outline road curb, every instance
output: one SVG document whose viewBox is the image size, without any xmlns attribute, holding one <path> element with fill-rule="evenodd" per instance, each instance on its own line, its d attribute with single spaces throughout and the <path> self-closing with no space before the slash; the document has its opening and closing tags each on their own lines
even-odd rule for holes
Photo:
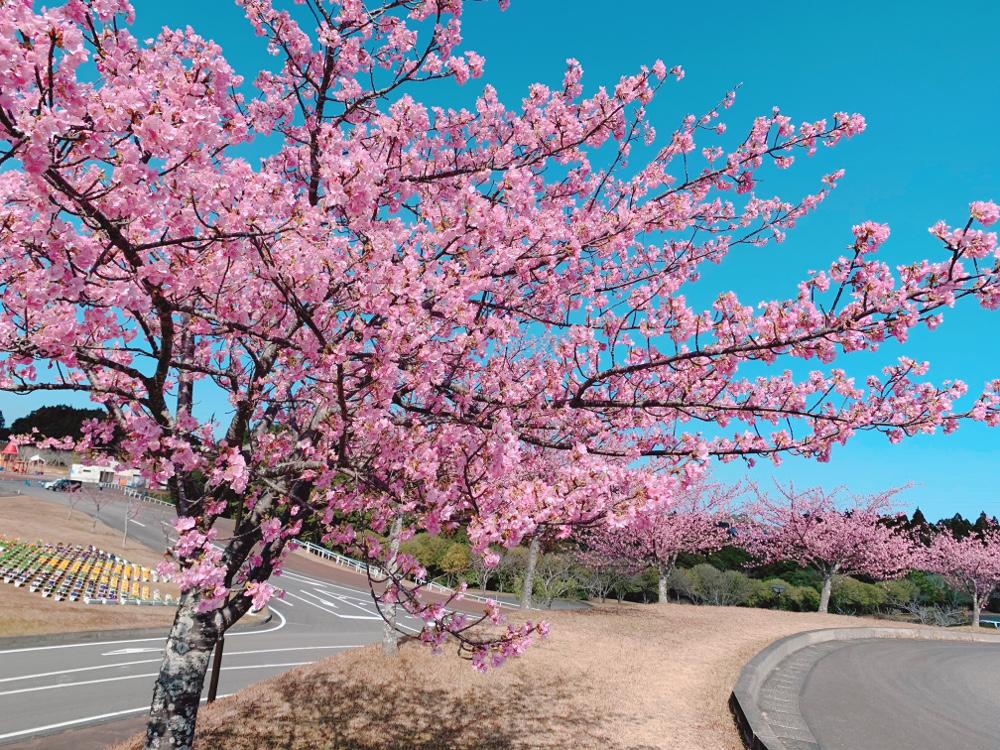
<svg viewBox="0 0 1000 750">
<path fill-rule="evenodd" d="M 759 704 L 760 691 L 766 679 L 777 666 L 794 653 L 810 646 L 835 641 L 846 641 L 878 638 L 941 641 L 960 641 L 1000 643 L 1000 636 L 985 633 L 957 632 L 935 628 L 860 627 L 822 629 L 795 634 L 776 641 L 756 655 L 743 669 L 730 697 L 729 705 L 744 745 L 750 750 L 789 750 L 766 721 Z"/>
<path fill-rule="evenodd" d="M 123 641 L 150 638 L 162 638 L 166 640 L 169 630 L 169 625 L 155 628 L 97 630 L 35 635 L 11 636 L 0 638 L 0 652 L 11 649 L 54 646 L 78 643 L 98 643 L 104 641 Z M 251 621 L 241 620 L 227 632 L 244 632 L 266 627 L 274 617 L 269 611 L 265 616 Z"/>
</svg>

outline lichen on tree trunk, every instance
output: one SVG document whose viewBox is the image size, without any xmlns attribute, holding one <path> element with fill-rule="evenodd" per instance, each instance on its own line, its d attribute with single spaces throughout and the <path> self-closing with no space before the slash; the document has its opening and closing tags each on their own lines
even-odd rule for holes
<svg viewBox="0 0 1000 750">
<path fill-rule="evenodd" d="M 383 646 L 383 652 L 390 657 L 398 653 L 398 633 L 396 629 L 397 607 L 396 603 L 390 603 L 384 609 L 382 613 L 384 621 Z M 397 576 L 397 566 L 402 534 L 402 516 L 400 515 L 395 518 L 391 529 L 389 554 L 386 564 L 390 580 Z"/>
<path fill-rule="evenodd" d="M 196 612 L 197 602 L 192 595 L 183 595 L 165 646 L 158 679 L 155 684 L 148 721 L 145 746 L 146 750 L 190 750 L 193 744 L 195 727 L 204 682 L 212 650 L 216 641 L 216 628 L 207 616 Z"/>
</svg>

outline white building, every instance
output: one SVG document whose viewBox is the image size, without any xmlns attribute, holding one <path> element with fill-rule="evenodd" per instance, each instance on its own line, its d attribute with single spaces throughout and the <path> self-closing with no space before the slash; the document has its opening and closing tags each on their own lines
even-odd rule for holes
<svg viewBox="0 0 1000 750">
<path fill-rule="evenodd" d="M 71 464 L 69 480 L 91 483 L 113 484 L 124 487 L 133 487 L 140 488 L 146 486 L 146 482 L 138 469 L 127 468 L 112 464 L 107 466 L 78 464 Z"/>
</svg>

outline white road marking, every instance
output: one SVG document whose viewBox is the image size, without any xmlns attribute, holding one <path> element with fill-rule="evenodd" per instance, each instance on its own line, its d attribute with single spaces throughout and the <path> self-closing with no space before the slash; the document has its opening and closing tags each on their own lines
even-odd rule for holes
<svg viewBox="0 0 1000 750">
<path fill-rule="evenodd" d="M 333 597 L 339 600 L 345 601 L 349 601 L 353 600 L 360 603 L 371 606 L 375 603 L 371 596 L 360 596 L 349 594 L 344 594 L 327 590 L 326 588 L 317 586 L 312 589 L 315 591 L 321 593 L 327 596 Z"/>
<path fill-rule="evenodd" d="M 141 664 L 161 662 L 161 659 L 147 659 L 127 662 L 122 662 L 69 669 L 25 675 L 13 677 L 0 678 L 0 683 L 32 679 L 93 670 L 104 669 Z"/>
<path fill-rule="evenodd" d="M 0 735 L 0 740 L 10 739 L 92 722 L 115 717 L 149 711 L 149 705 L 138 708 L 128 709 L 61 722 L 7 733 Z M 230 697 L 232 693 L 216 696 L 220 699 Z M 202 698 L 200 702 L 206 702 L 207 698 Z"/>
<path fill-rule="evenodd" d="M 250 654 L 269 653 L 293 651 L 322 650 L 360 648 L 370 644 L 352 644 L 348 645 L 305 646 L 295 647 L 288 647 L 273 649 L 254 650 L 234 652 L 224 652 L 224 656 L 246 655 Z"/>
<path fill-rule="evenodd" d="M 83 667 L 11 677 L 0 678 L 0 683 L 35 679 L 72 673 L 152 663 L 157 663 L 162 660 L 158 658 L 105 664 Z M 290 647 L 281 648 L 223 652 L 225 657 L 294 651 L 327 650 L 335 650 L 357 648 L 362 647 L 367 644 L 350 644 L 346 645 L 333 645 Z"/>
<path fill-rule="evenodd" d="M 162 651 L 162 648 L 142 647 L 135 648 L 125 648 L 111 651 L 101 654 L 103 656 L 125 655 L 138 653 L 153 652 L 157 652 Z"/>
<path fill-rule="evenodd" d="M 378 620 L 382 619 L 379 615 L 370 613 L 365 615 L 360 615 L 344 614 L 330 610 L 326 610 L 322 607 L 308 600 L 302 600 L 318 608 L 328 612 L 340 618 L 345 619 Z M 337 607 L 337 603 L 326 600 L 311 592 L 303 590 L 302 594 L 313 597 L 322 604 L 331 607 Z M 341 604 L 357 607 L 365 612 L 364 608 L 346 601 L 340 601 Z"/>
<path fill-rule="evenodd" d="M 164 642 L 166 639 L 166 635 L 161 637 L 126 640 L 119 640 L 99 642 L 88 642 L 72 644 L 66 644 L 50 646 L 43 646 L 4 650 L 0 651 L 0 654 L 17 653 L 52 650 L 93 646 L 115 645 L 128 643 L 151 642 Z"/>
<path fill-rule="evenodd" d="M 133 519 L 129 521 L 129 523 L 137 525 L 141 527 L 145 527 L 147 525 L 145 524 Z"/>
<path fill-rule="evenodd" d="M 296 573 L 286 571 L 281 574 L 280 578 L 288 578 L 313 585 L 324 585 L 326 582 Z"/>
<path fill-rule="evenodd" d="M 276 631 L 284 628 L 288 620 L 278 610 L 272 610 L 274 614 L 280 619 L 280 623 L 273 627 L 264 630 L 256 631 L 241 631 L 227 634 L 226 638 L 251 635 L 259 635 Z"/>
<path fill-rule="evenodd" d="M 166 639 L 166 635 L 161 637 L 125 640 L 119 640 L 99 642 L 86 642 L 82 643 L 32 647 L 14 649 L 0 650 L 0 654 L 18 653 L 86 647 L 148 642 L 158 642 L 163 643 Z M 226 636 L 230 638 L 249 635 L 261 635 L 282 629 L 287 624 L 287 619 L 275 609 L 274 613 L 280 620 L 279 624 L 263 630 L 233 632 Z"/>
<path fill-rule="evenodd" d="M 340 616 L 337 612 L 333 611 L 291 592 L 287 592 L 288 596 L 291 596 L 322 611 L 335 616 Z"/>
<path fill-rule="evenodd" d="M 348 597 L 340 596 L 335 596 L 335 599 L 349 606 L 352 606 L 365 612 L 371 614 L 371 611 L 368 607 L 374 606 L 374 603 L 370 601 L 367 602 L 367 607 L 362 605 L 349 601 Z M 377 613 L 373 619 L 382 619 Z"/>
<path fill-rule="evenodd" d="M 6 691 L 0 692 L 0 696 L 19 694 L 65 688 L 135 679 L 156 677 L 160 673 L 144 673 L 140 674 L 129 675 L 66 683 L 61 683 Z M 239 666 L 223 666 L 220 671 L 229 671 L 274 668 L 298 666 L 313 663 L 308 661 L 301 662 Z"/>
</svg>

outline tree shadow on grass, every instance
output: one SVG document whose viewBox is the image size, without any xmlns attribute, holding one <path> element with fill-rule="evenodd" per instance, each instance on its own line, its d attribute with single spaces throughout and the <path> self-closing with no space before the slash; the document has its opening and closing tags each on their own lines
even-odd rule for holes
<svg viewBox="0 0 1000 750">
<path fill-rule="evenodd" d="M 377 659 L 333 673 L 312 670 L 306 680 L 300 673 L 281 676 L 258 687 L 252 701 L 236 701 L 221 715 L 200 727 L 197 750 L 247 750 L 266 747 L 281 750 L 534 750 L 601 747 L 617 750 L 653 750 L 647 746 L 626 746 L 614 736 L 629 719 L 626 714 L 594 716 L 573 708 L 574 686 L 559 675 L 541 678 L 511 675 L 498 682 L 483 678 L 474 690 L 460 691 L 432 686 L 420 678 L 420 669 L 377 670 L 378 663 L 388 664 Z"/>
</svg>

